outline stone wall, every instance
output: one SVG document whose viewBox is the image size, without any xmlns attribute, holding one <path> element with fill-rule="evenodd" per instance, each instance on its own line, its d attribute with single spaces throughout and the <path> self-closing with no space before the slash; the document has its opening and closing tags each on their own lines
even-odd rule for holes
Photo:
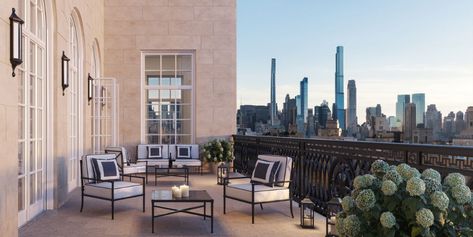
<svg viewBox="0 0 473 237">
<path fill-rule="evenodd" d="M 136 147 L 141 141 L 141 118 L 140 114 L 141 104 L 141 51 L 169 51 L 190 50 L 195 51 L 195 76 L 194 80 L 195 100 L 195 120 L 194 129 L 195 139 L 198 144 L 204 142 L 211 137 L 224 137 L 235 133 L 236 122 L 236 0 L 138 0 L 134 1 L 120 0 L 105 0 L 105 76 L 117 78 L 120 86 L 120 117 L 119 140 L 121 145 L 125 145 L 131 153 L 135 153 Z"/>
</svg>

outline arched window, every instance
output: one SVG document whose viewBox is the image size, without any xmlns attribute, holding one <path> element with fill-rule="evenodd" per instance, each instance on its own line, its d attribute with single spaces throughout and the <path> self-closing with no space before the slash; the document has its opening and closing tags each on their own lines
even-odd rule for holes
<svg viewBox="0 0 473 237">
<path fill-rule="evenodd" d="M 69 20 L 69 45 L 67 54 L 70 58 L 69 67 L 69 86 L 66 90 L 68 103 L 68 179 L 68 188 L 71 192 L 78 184 L 78 162 L 81 155 L 81 133 L 82 125 L 80 121 L 81 115 L 81 96 L 82 76 L 81 72 L 82 64 L 81 46 L 77 24 L 78 19 L 74 11 Z"/>
<path fill-rule="evenodd" d="M 45 6 L 43 0 L 20 0 L 19 9 L 20 17 L 25 20 L 22 37 L 23 45 L 23 61 L 18 70 L 18 122 L 19 133 L 18 143 L 18 225 L 21 226 L 44 210 L 45 188 L 45 164 L 46 141 L 45 137 L 46 129 L 46 83 L 47 77 L 46 68 L 46 25 Z"/>
</svg>

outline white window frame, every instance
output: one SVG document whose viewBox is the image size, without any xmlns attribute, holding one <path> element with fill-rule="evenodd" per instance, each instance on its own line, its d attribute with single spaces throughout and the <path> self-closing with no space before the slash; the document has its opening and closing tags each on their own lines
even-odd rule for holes
<svg viewBox="0 0 473 237">
<path fill-rule="evenodd" d="M 195 98 L 195 77 L 196 71 L 195 67 L 196 55 L 195 50 L 177 50 L 161 51 L 141 51 L 141 66 L 140 70 L 141 74 L 141 88 L 140 86 L 141 101 L 140 105 L 141 111 L 140 110 L 141 143 L 144 144 L 146 143 L 146 119 L 147 115 L 146 102 L 146 90 L 150 88 L 155 89 L 181 89 L 185 87 L 189 86 L 191 93 L 191 133 L 190 135 L 192 144 L 195 143 L 195 111 L 196 107 Z M 145 60 L 146 56 L 156 56 L 159 55 L 163 56 L 168 55 L 176 56 L 183 55 L 191 56 L 191 68 L 191 85 L 181 86 L 152 86 L 150 87 L 146 85 Z M 176 132 L 174 136 L 176 137 Z"/>
<path fill-rule="evenodd" d="M 18 180 L 23 179 L 25 180 L 23 193 L 24 209 L 18 212 L 18 226 L 22 226 L 46 209 L 48 181 L 48 164 L 47 157 L 49 140 L 48 135 L 48 125 L 47 121 L 50 105 L 49 107 L 50 96 L 48 92 L 50 87 L 49 76 L 48 72 L 50 63 L 48 51 L 49 46 L 48 41 L 46 5 L 44 1 L 40 0 L 21 0 L 20 7 L 25 24 L 23 32 L 24 46 L 23 51 L 24 59 L 24 63 L 19 66 L 17 70 L 21 71 L 19 81 L 24 79 L 23 96 L 24 103 L 18 103 L 18 107 L 23 107 L 24 111 L 23 118 L 23 132 L 22 139 L 18 138 L 18 143 L 23 142 L 23 159 L 24 169 L 23 174 L 18 175 Z M 36 176 L 41 171 L 41 190 L 38 190 L 37 178 L 34 182 L 35 195 L 42 197 L 31 204 L 31 198 L 30 175 L 34 173 Z M 34 162 L 38 165 L 38 141 L 41 141 L 41 154 L 39 154 L 41 163 L 41 168 L 35 167 L 32 172 L 30 166 L 31 158 L 29 152 L 30 142 L 34 142 L 35 148 Z M 31 104 L 30 92 L 25 88 L 30 88 L 30 76 L 34 76 L 34 103 Z M 34 137 L 32 137 L 29 131 L 31 125 L 29 119 L 31 109 L 35 110 L 34 119 Z M 35 33 L 30 30 L 31 6 L 33 6 L 35 10 L 34 14 L 35 18 Z M 35 68 L 34 72 L 31 72 L 31 59 L 29 54 L 31 43 L 33 43 L 35 50 L 33 64 Z M 37 35 L 39 27 L 37 19 L 38 10 L 41 11 L 41 38 Z M 38 106 L 38 80 L 42 80 L 41 89 L 41 106 Z M 41 61 L 41 75 L 38 75 L 38 62 Z M 38 58 L 38 48 L 42 49 L 41 59 Z M 40 137 L 37 135 L 39 126 L 42 133 Z M 41 120 L 38 120 L 38 111 L 41 111 Z"/>
</svg>

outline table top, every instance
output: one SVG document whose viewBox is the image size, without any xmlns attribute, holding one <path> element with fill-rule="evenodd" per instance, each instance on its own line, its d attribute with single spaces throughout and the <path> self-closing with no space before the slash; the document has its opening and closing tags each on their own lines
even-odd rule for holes
<svg viewBox="0 0 473 237">
<path fill-rule="evenodd" d="M 187 197 L 177 198 L 172 196 L 172 191 L 170 190 L 156 190 L 154 191 L 153 191 L 151 196 L 151 200 L 157 202 L 191 202 L 196 201 L 194 202 L 207 201 L 213 201 L 213 198 L 208 194 L 206 190 L 190 190 L 189 193 L 189 197 Z"/>
<path fill-rule="evenodd" d="M 174 169 L 187 169 L 189 168 L 185 165 L 174 165 L 171 167 L 170 168 L 167 164 L 165 165 L 153 165 L 155 169 L 171 169 L 169 170 Z"/>
</svg>

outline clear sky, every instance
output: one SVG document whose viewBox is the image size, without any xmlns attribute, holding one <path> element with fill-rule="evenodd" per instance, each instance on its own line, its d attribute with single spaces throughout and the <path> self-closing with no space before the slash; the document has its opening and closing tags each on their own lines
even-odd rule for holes
<svg viewBox="0 0 473 237">
<path fill-rule="evenodd" d="M 473 106 L 473 0 L 457 0 L 453 1 L 435 0 L 353 0 L 347 1 L 297 0 L 237 0 L 237 58 L 238 104 L 267 104 L 270 99 L 270 66 L 272 57 L 277 58 L 276 85 L 278 107 L 281 111 L 285 95 L 289 94 L 292 98 L 299 93 L 299 82 L 305 76 L 309 77 L 309 108 L 319 104 L 325 99 L 331 104 L 334 100 L 335 53 L 337 44 L 344 46 L 345 82 L 345 102 L 346 100 L 346 86 L 349 79 L 356 79 L 358 107 L 358 122 L 364 122 L 365 108 L 381 103 L 384 115 L 395 115 L 395 105 L 397 94 L 426 93 L 426 105 L 435 103 L 445 116 L 451 111 L 465 111 L 468 106 Z"/>
</svg>

